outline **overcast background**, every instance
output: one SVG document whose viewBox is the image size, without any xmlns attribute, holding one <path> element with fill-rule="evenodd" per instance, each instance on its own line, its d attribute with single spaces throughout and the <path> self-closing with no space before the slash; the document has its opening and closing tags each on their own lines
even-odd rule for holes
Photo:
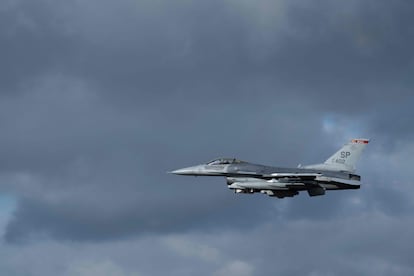
<svg viewBox="0 0 414 276">
<path fill-rule="evenodd" d="M 3 0 L 0 4 L 0 234 L 0 275 L 178 275 L 414 275 L 414 185 L 412 176 L 414 159 L 414 16 L 414 2 L 401 0 L 388 1 L 221 0 L 198 1 L 182 0 L 84 0 Z M 291 166 L 321 162 L 352 137 L 372 139 L 357 168 L 364 181 L 360 191 L 329 192 L 323 197 L 310 198 L 306 193 L 282 200 L 260 195 L 236 195 L 226 188 L 224 179 L 183 177 L 167 174 L 171 170 L 226 156 L 269 165 Z"/>
</svg>

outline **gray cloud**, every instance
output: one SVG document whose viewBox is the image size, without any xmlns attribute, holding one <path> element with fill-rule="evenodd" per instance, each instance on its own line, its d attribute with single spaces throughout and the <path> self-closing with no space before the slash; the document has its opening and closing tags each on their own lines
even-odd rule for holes
<svg viewBox="0 0 414 276">
<path fill-rule="evenodd" d="M 125 240 L 96 243 L 59 242 L 47 240 L 29 246 L 7 245 L 3 248 L 14 254 L 7 254 L 2 250 L 2 269 L 12 275 L 37 275 L 36 271 L 40 273 L 68 275 L 93 275 L 103 273 L 110 275 L 145 275 L 152 274 L 161 275 L 167 273 L 171 275 L 221 275 L 225 272 L 235 273 L 242 268 L 245 275 L 268 275 L 276 272 L 282 275 L 293 275 L 297 274 L 310 275 L 346 275 L 358 273 L 369 275 L 385 275 L 389 274 L 406 275 L 412 274 L 412 244 L 407 241 L 410 235 L 409 231 L 398 232 L 398 229 L 412 229 L 412 219 L 408 217 L 400 218 L 388 217 L 378 213 L 367 213 L 348 218 L 338 218 L 333 221 L 322 222 L 318 221 L 286 221 L 276 224 L 263 224 L 248 230 L 230 231 L 221 230 L 210 233 L 185 233 L 160 236 L 149 236 Z M 26 259 L 25 266 L 13 266 L 14 263 L 20 263 Z M 48 255 L 48 261 L 44 263 L 44 255 Z M 63 265 L 52 265 L 56 263 L 63 263 Z"/>
<path fill-rule="evenodd" d="M 14 252 L 0 266 L 10 275 L 101 274 L 103 269 L 114 275 L 144 274 L 211 275 L 235 274 L 268 275 L 275 270 L 268 265 L 276 258 L 279 274 L 340 275 L 350 274 L 381 275 L 411 275 L 412 267 L 409 257 L 410 245 L 392 238 L 410 228 L 411 220 L 406 216 L 412 212 L 410 171 L 413 133 L 410 120 L 412 113 L 413 31 L 411 27 L 413 5 L 405 1 L 352 1 L 345 3 L 320 2 L 307 5 L 298 1 L 211 1 L 204 3 L 153 1 L 39 1 L 35 4 L 23 0 L 0 5 L 0 81 L 0 190 L 17 198 L 17 206 L 5 229 L 3 247 Z M 322 198 L 309 198 L 305 195 L 289 200 L 276 200 L 259 195 L 239 196 L 227 191 L 223 179 L 186 178 L 165 174 L 169 170 L 206 161 L 219 156 L 233 156 L 259 163 L 292 166 L 325 160 L 341 143 L 356 135 L 373 139 L 360 165 L 365 186 L 359 191 L 331 193 Z M 38 249 L 44 257 L 51 252 L 71 255 L 79 249 L 86 250 L 84 260 L 54 257 L 52 263 L 66 262 L 64 271 L 32 263 L 18 269 L 19 253 L 32 258 Z M 140 256 L 147 261 L 135 266 L 130 258 L 125 263 L 113 254 L 97 254 L 102 249 Z M 297 264 L 297 256 L 308 250 L 310 258 Z M 165 259 L 165 266 L 154 268 L 154 259 Z M 319 256 L 329 257 L 322 267 Z"/>
</svg>

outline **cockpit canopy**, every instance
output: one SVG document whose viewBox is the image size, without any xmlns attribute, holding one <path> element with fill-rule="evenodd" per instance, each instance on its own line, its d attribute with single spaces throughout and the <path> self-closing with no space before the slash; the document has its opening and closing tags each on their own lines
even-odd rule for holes
<svg viewBox="0 0 414 276">
<path fill-rule="evenodd" d="M 223 165 L 234 164 L 247 163 L 244 161 L 233 158 L 220 158 L 211 161 L 206 164 L 209 165 Z"/>
</svg>

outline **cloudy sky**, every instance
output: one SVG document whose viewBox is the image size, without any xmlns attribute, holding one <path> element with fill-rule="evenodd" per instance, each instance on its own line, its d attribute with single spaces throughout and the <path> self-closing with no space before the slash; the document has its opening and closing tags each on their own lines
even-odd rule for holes
<svg viewBox="0 0 414 276">
<path fill-rule="evenodd" d="M 414 186 L 412 174 L 414 159 L 414 27 L 414 2 L 401 0 L 388 1 L 215 0 L 204 1 L 172 0 L 3 0 L 0 7 L 0 275 L 303 275 L 316 276 L 341 275 L 414 275 Z M 236 195 L 227 190 L 224 179 L 183 177 L 167 174 L 171 170 L 226 156 L 269 165 L 289 166 L 321 162 L 349 139 L 360 137 L 372 139 L 357 169 L 363 178 L 362 190 L 327 193 L 324 197 L 309 198 L 307 194 L 281 200 L 261 195 Z"/>
</svg>

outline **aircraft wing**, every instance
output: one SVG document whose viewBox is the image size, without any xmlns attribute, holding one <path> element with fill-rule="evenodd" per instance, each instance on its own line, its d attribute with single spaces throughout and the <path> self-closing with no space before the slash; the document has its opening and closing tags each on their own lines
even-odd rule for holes
<svg viewBox="0 0 414 276">
<path fill-rule="evenodd" d="M 287 179 L 291 178 L 303 180 L 314 180 L 318 177 L 323 175 L 319 173 L 273 173 L 268 175 L 263 175 L 263 178 L 266 179 L 283 179 L 283 178 Z"/>
</svg>

